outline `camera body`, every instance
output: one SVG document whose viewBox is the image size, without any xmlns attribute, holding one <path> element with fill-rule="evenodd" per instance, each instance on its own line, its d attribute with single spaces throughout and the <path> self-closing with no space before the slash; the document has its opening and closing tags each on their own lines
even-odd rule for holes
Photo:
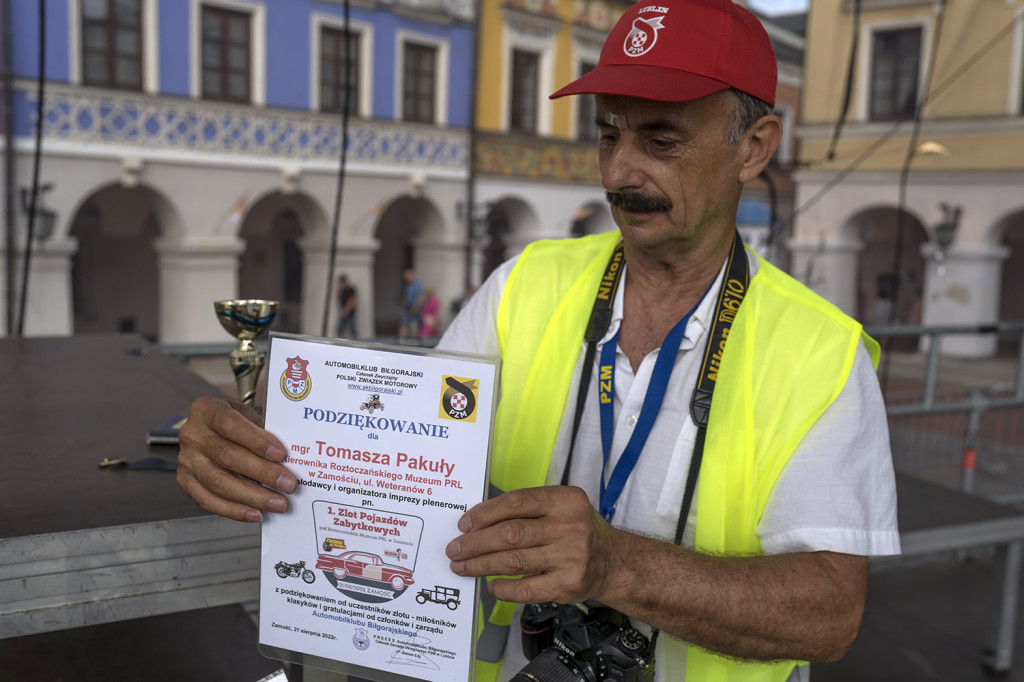
<svg viewBox="0 0 1024 682">
<path fill-rule="evenodd" d="M 591 607 L 580 604 L 546 603 L 526 605 L 521 620 L 523 651 L 530 662 L 511 680 L 525 682 L 651 682 L 654 678 L 653 654 L 648 638 L 632 627 L 628 618 L 617 611 L 603 606 Z"/>
</svg>

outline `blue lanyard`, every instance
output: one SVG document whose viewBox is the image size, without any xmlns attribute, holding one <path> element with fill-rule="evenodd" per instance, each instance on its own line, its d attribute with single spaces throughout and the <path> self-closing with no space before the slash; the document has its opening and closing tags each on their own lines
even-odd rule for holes
<svg viewBox="0 0 1024 682">
<path fill-rule="evenodd" d="M 615 506 L 649 436 L 664 399 L 678 350 L 681 346 L 689 320 L 706 295 L 707 291 L 694 306 L 669 332 L 661 346 L 636 425 L 628 442 L 606 485 L 605 476 L 609 461 L 613 422 L 614 373 L 619 332 L 602 347 L 599 368 L 599 402 L 603 459 L 600 483 L 600 513 L 605 520 L 610 523 L 615 513 Z"/>
</svg>

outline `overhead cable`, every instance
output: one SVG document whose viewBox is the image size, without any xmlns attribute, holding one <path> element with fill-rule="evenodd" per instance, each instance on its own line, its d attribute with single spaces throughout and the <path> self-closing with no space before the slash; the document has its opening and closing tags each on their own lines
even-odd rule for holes
<svg viewBox="0 0 1024 682">
<path fill-rule="evenodd" d="M 15 312 L 16 270 L 17 260 L 14 246 L 16 238 L 15 190 L 14 113 L 13 75 L 11 64 L 11 13 L 9 0 L 0 0 L 0 32 L 2 32 L 2 45 L 0 55 L 3 70 L 2 81 L 3 132 L 4 144 L 4 248 L 6 298 L 5 323 L 4 330 L 7 335 L 13 335 L 16 323 Z"/>
<path fill-rule="evenodd" d="M 892 303 L 887 324 L 892 325 L 896 323 L 897 314 L 901 289 L 902 259 L 906 221 L 906 195 L 911 164 L 915 155 L 924 115 L 924 107 L 929 98 L 930 83 L 936 66 L 938 50 L 945 16 L 945 0 L 936 0 L 936 20 L 929 58 L 925 66 L 925 80 L 921 87 L 919 99 L 914 111 L 913 126 L 899 179 L 896 233 L 893 254 L 893 271 L 895 275 L 892 294 Z M 887 386 L 893 337 L 889 337 L 885 340 L 884 357 L 880 374 L 883 393 Z"/>
<path fill-rule="evenodd" d="M 851 41 L 851 48 L 848 61 L 843 100 L 839 117 L 836 123 L 830 144 L 826 154 L 826 160 L 830 162 L 834 160 L 835 150 L 847 117 L 852 96 L 852 86 L 854 77 L 859 41 L 861 9 L 861 0 L 854 0 L 853 15 L 853 29 Z"/>
<path fill-rule="evenodd" d="M 792 212 L 785 222 L 790 226 L 797 216 L 816 204 L 836 186 L 842 182 L 900 130 L 906 121 L 901 120 L 895 122 L 849 164 L 839 172 L 811 197 Z M 917 106 L 921 107 L 945 91 L 982 58 L 1012 32 L 1016 24 L 1024 18 L 1024 12 L 1016 16 L 977 51 L 968 58 L 928 94 L 923 95 Z"/>
</svg>

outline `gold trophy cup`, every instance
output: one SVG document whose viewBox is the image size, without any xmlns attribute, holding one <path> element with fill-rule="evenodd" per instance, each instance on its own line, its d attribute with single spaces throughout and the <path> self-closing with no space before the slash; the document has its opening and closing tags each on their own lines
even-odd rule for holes
<svg viewBox="0 0 1024 682">
<path fill-rule="evenodd" d="M 254 344 L 254 339 L 270 326 L 275 316 L 279 305 L 277 301 L 253 299 L 215 301 L 214 306 L 218 319 L 223 327 L 239 340 L 239 345 L 229 353 L 229 362 L 234 374 L 241 401 L 248 405 L 253 405 L 259 375 L 266 361 L 266 353 Z"/>
</svg>

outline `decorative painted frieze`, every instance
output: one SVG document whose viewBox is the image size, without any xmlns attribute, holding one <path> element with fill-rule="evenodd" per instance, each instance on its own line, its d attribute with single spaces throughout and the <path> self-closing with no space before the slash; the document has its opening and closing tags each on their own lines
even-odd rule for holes
<svg viewBox="0 0 1024 682">
<path fill-rule="evenodd" d="M 133 148 L 169 153 L 211 155 L 277 161 L 321 162 L 334 161 L 340 156 L 341 122 L 338 116 L 122 93 L 113 94 L 72 88 L 50 87 L 44 107 L 44 135 L 48 140 L 92 146 L 101 153 L 102 147 Z M 468 133 L 463 130 L 396 122 L 353 119 L 349 122 L 348 161 L 369 166 L 465 171 L 467 163 Z M 34 96 L 30 91 L 27 96 L 34 106 Z"/>
<path fill-rule="evenodd" d="M 476 172 L 481 175 L 595 183 L 600 183 L 597 148 L 591 143 L 578 143 L 536 138 L 524 138 L 496 135 L 480 135 L 476 148 Z"/>
</svg>

